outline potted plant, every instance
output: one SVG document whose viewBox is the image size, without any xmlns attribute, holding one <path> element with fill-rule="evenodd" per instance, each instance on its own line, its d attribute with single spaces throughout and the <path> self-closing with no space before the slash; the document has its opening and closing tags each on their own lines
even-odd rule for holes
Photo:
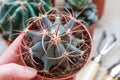
<svg viewBox="0 0 120 80">
<path fill-rule="evenodd" d="M 16 37 L 19 32 L 17 31 L 23 30 L 27 24 L 27 22 L 28 18 L 38 16 L 40 11 L 44 13 L 50 9 L 52 8 L 52 6 L 50 0 L 10 0 L 6 1 L 0 2 L 1 6 L 0 17 L 0 31 L 2 32 L 2 36 L 8 41 L 13 41 Z"/>
<path fill-rule="evenodd" d="M 83 22 L 83 21 L 78 20 L 72 16 L 72 14 L 66 9 L 62 7 L 58 7 L 60 8 L 54 8 L 44 14 L 41 14 L 37 17 L 33 17 L 29 19 L 27 27 L 23 32 L 24 36 L 22 42 L 21 41 L 20 55 L 24 65 L 26 65 L 35 68 L 38 72 L 38 74 L 35 80 L 73 80 L 75 76 L 75 75 L 86 63 L 90 54 L 91 50 L 91 39 L 90 35 Z"/>
</svg>

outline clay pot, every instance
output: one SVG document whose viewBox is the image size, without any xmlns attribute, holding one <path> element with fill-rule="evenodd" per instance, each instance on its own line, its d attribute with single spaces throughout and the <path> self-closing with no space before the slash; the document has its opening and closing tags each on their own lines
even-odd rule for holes
<svg viewBox="0 0 120 80">
<path fill-rule="evenodd" d="M 92 37 L 93 37 L 94 31 L 94 29 L 96 25 L 96 23 L 93 23 L 92 25 L 87 28 L 91 36 Z"/>
<path fill-rule="evenodd" d="M 35 80 L 74 80 L 75 78 L 74 79 L 75 74 L 73 75 L 65 78 L 55 79 L 47 78 L 37 75 L 36 78 L 32 79 Z"/>
<path fill-rule="evenodd" d="M 96 4 L 98 12 L 97 11 L 98 18 L 101 18 L 103 14 L 105 5 L 105 0 L 93 0 L 93 3 Z"/>
</svg>

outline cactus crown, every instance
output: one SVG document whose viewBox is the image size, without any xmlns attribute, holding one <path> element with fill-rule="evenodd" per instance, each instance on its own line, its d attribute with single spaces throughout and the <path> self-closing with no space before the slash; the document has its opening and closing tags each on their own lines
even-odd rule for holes
<svg viewBox="0 0 120 80">
<path fill-rule="evenodd" d="M 44 13 L 45 12 L 49 10 L 50 8 L 51 10 L 51 7 L 50 0 L 7 0 L 9 1 L 4 1 L 2 4 L 0 14 L 0 28 L 2 31 L 2 36 L 6 39 L 10 41 L 13 41 L 16 37 L 16 36 L 12 34 L 16 34 L 18 32 L 16 31 L 23 30 L 27 24 L 27 22 L 28 18 L 38 16 L 38 14 L 40 11 Z"/>
<path fill-rule="evenodd" d="M 53 8 L 53 9 L 49 11 L 45 14 L 38 17 L 31 18 L 29 19 L 28 28 L 25 32 L 26 34 L 24 39 L 22 43 L 22 46 L 24 49 L 22 54 L 26 54 L 23 57 L 26 63 L 31 66 L 37 69 L 40 75 L 42 75 L 42 71 L 43 72 L 51 77 L 51 76 L 55 78 L 61 77 L 65 77 L 69 75 L 74 74 L 70 71 L 74 70 L 70 68 L 76 67 L 76 69 L 80 69 L 85 63 L 88 56 L 85 55 L 88 54 L 89 56 L 91 45 L 91 41 L 90 37 L 83 24 L 83 23 L 77 20 L 71 15 L 69 11 L 65 9 L 65 8 L 61 10 L 62 9 Z M 59 71 L 62 76 L 54 74 L 55 70 L 56 70 L 61 67 L 62 67 L 63 70 Z M 64 74 L 68 71 L 64 71 L 66 70 L 69 70 L 70 73 L 67 75 Z M 37 66 L 39 65 L 44 65 L 41 67 Z M 83 55 L 85 59 L 83 61 Z M 81 62 L 81 65 L 78 63 Z M 63 71 L 65 72 L 63 74 L 62 71 Z M 27 56 L 28 58 L 26 58 Z M 29 54 L 29 57 L 28 56 Z"/>
</svg>

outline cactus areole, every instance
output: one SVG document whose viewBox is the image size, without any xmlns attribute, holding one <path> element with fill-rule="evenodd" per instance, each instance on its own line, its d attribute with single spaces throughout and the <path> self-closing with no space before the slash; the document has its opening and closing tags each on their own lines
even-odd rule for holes
<svg viewBox="0 0 120 80">
<path fill-rule="evenodd" d="M 61 78 L 68 77 L 79 71 L 84 65 L 87 61 L 90 53 L 91 51 L 91 38 L 89 34 L 82 21 L 79 21 L 72 16 L 67 10 L 60 10 L 56 8 L 53 8 L 53 9 L 49 11 L 45 14 L 43 14 L 37 17 L 30 18 L 29 21 L 28 25 L 26 30 L 24 30 L 25 35 L 22 41 L 21 48 L 21 52 L 22 56 L 21 56 L 26 65 L 27 65 L 36 69 L 37 70 L 39 75 L 45 77 L 50 78 L 54 78 L 56 79 Z"/>
</svg>

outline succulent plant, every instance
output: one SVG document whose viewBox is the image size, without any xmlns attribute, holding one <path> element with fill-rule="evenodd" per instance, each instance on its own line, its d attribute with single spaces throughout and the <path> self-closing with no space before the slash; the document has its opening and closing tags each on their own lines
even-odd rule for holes
<svg viewBox="0 0 120 80">
<path fill-rule="evenodd" d="M 25 34 L 24 38 L 22 42 L 22 47 L 21 51 L 23 56 L 22 56 L 26 64 L 37 69 L 39 74 L 44 76 L 49 77 L 59 78 L 68 76 L 79 70 L 86 62 L 88 58 L 91 48 L 91 39 L 87 30 L 82 22 L 74 18 L 66 8 L 65 10 L 60 8 L 53 8 L 45 14 L 43 14 L 37 17 L 30 18 L 29 21 L 27 29 L 23 32 L 25 32 Z"/>
<path fill-rule="evenodd" d="M 75 15 L 77 18 L 77 19 L 81 20 L 86 21 L 87 25 L 85 26 L 89 26 L 98 20 L 98 18 L 96 14 L 97 12 L 97 10 L 95 4 L 91 1 L 93 0 L 67 0 L 66 4 L 65 2 L 65 7 L 70 8 L 72 8 L 75 13 Z"/>
<path fill-rule="evenodd" d="M 27 22 L 28 18 L 38 16 L 40 11 L 44 12 L 43 13 L 47 11 L 52 8 L 52 6 L 50 0 L 10 0 L 2 2 L 0 17 L 0 28 L 2 32 L 2 36 L 7 39 L 7 40 L 12 41 L 14 40 L 16 36 L 12 34 L 16 34 L 18 32 L 16 31 L 23 30 L 27 24 Z"/>
</svg>

